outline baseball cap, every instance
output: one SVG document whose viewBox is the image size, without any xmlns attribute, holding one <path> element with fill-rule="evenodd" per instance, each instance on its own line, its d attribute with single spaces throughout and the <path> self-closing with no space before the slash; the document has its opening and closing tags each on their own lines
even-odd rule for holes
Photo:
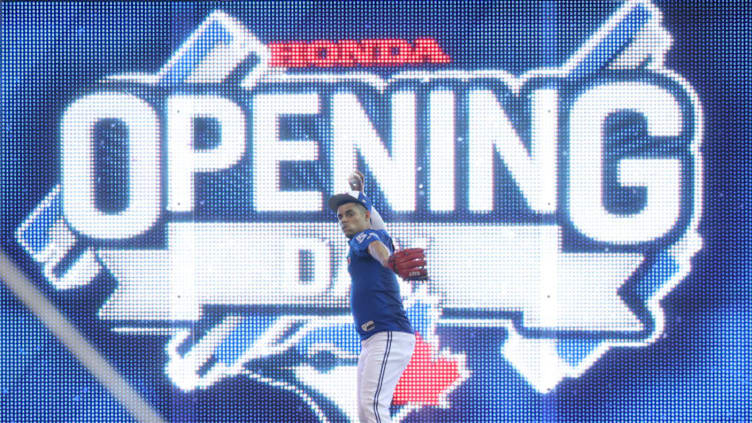
<svg viewBox="0 0 752 423">
<path fill-rule="evenodd" d="M 366 196 L 362 192 L 356 191 L 350 191 L 350 192 L 333 195 L 328 201 L 329 208 L 336 213 L 337 209 L 343 204 L 353 202 L 363 205 L 369 212 L 371 210 L 371 206 L 370 202 Z"/>
</svg>

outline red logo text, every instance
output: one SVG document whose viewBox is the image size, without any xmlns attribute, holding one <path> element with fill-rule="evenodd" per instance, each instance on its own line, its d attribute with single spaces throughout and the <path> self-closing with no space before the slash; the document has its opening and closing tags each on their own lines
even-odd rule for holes
<svg viewBox="0 0 752 423">
<path fill-rule="evenodd" d="M 436 40 L 429 38 L 421 38 L 411 43 L 407 40 L 396 39 L 346 40 L 333 41 L 329 40 L 274 42 L 267 44 L 271 51 L 271 57 L 270 66 L 275 67 L 346 67 L 369 66 L 395 66 L 429 64 L 447 64 L 451 62 L 451 58 L 443 51 Z"/>
</svg>

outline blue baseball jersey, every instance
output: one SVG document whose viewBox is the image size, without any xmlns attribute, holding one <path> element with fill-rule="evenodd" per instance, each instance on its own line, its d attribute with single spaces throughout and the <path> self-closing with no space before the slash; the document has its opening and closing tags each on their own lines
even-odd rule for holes
<svg viewBox="0 0 752 423">
<path fill-rule="evenodd" d="M 381 230 L 368 229 L 357 234 L 349 241 L 350 249 L 348 256 L 348 268 L 352 281 L 350 296 L 351 308 L 353 315 L 356 329 L 362 340 L 378 332 L 385 331 L 397 331 L 414 333 L 407 317 L 402 303 L 398 284 L 395 274 L 390 270 L 384 267 L 368 253 L 368 246 L 375 241 L 380 241 L 389 249 L 390 253 L 394 251 L 392 240 L 386 231 Z"/>
</svg>

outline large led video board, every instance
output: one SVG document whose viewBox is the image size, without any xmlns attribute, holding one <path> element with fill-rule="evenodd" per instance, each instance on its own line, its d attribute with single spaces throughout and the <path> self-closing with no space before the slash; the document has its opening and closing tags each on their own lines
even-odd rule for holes
<svg viewBox="0 0 752 423">
<path fill-rule="evenodd" d="M 3 421 L 357 422 L 356 374 L 361 345 L 351 316 L 347 242 L 326 199 L 349 189 L 348 177 L 355 169 L 365 174 L 365 190 L 398 247 L 425 249 L 429 280 L 399 282 L 402 301 L 416 335 L 416 347 L 390 404 L 394 422 L 581 421 L 744 421 L 751 413 L 749 245 L 748 102 L 749 53 L 748 12 L 717 2 L 629 1 L 386 2 L 14 3 L 2 4 L 2 206 L 3 302 L 1 336 Z M 733 56 L 737 71 L 717 70 Z"/>
</svg>

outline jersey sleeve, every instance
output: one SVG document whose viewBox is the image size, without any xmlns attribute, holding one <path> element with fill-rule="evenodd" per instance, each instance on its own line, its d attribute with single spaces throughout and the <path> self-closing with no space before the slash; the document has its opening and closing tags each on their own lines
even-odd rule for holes
<svg viewBox="0 0 752 423">
<path fill-rule="evenodd" d="M 349 243 L 354 253 L 361 255 L 367 254 L 368 247 L 372 242 L 376 241 L 380 241 L 386 244 L 385 240 L 383 235 L 372 229 L 368 229 L 359 233 L 352 238 Z"/>
<path fill-rule="evenodd" d="M 385 224 L 382 218 L 379 213 L 365 194 L 365 193 L 361 191 L 357 193 L 359 200 L 363 202 L 366 206 L 371 215 L 371 223 L 372 229 L 379 231 L 382 230 L 386 230 Z"/>
</svg>

